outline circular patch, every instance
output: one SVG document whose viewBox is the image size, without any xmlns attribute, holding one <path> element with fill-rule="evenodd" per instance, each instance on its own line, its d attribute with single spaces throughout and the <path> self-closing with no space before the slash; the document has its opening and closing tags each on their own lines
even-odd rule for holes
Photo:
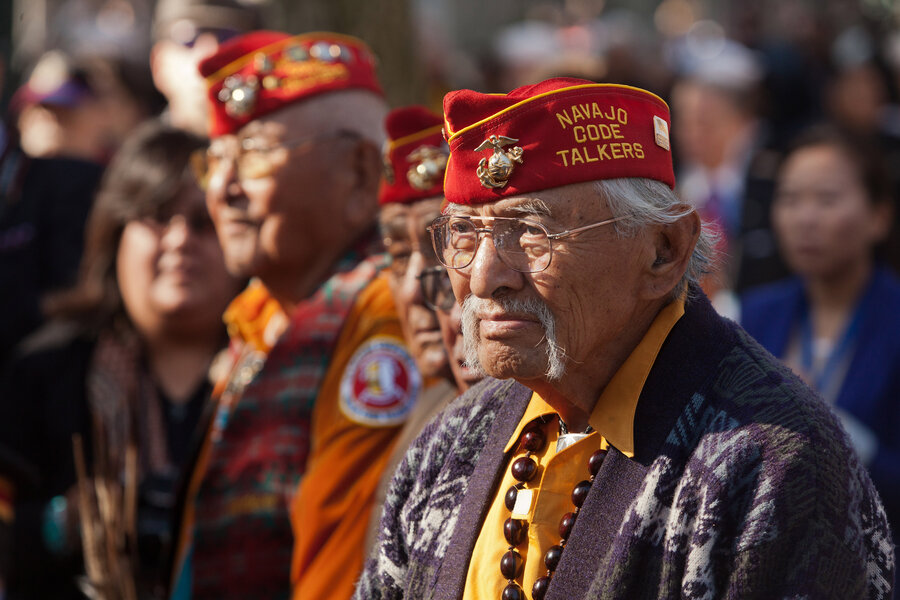
<svg viewBox="0 0 900 600">
<path fill-rule="evenodd" d="M 397 338 L 383 336 L 373 338 L 361 346 L 354 354 L 344 372 L 340 388 L 340 406 L 343 413 L 354 422 L 370 426 L 393 426 L 405 421 L 421 389 L 422 382 L 421 377 L 409 353 Z"/>
</svg>

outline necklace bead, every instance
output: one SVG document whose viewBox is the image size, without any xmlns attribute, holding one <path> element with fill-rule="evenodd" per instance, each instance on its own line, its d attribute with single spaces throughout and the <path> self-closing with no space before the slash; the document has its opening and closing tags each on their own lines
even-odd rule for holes
<svg viewBox="0 0 900 600">
<path fill-rule="evenodd" d="M 607 450 L 600 449 L 594 452 L 591 456 L 589 460 L 589 471 L 592 476 L 596 476 L 600 469 L 604 461 L 607 454 Z"/>
<path fill-rule="evenodd" d="M 544 446 L 546 442 L 546 438 L 544 434 L 539 428 L 535 430 L 529 431 L 522 436 L 522 445 L 527 451 L 535 452 L 540 451 Z"/>
<path fill-rule="evenodd" d="M 580 509 L 586 499 L 591 487 L 591 481 L 583 480 L 577 484 L 573 490 L 571 497 L 573 504 Z"/>
<path fill-rule="evenodd" d="M 562 540 L 566 541 L 571 533 L 573 527 L 577 516 L 573 512 L 568 512 L 561 518 L 558 531 Z"/>
<path fill-rule="evenodd" d="M 551 579 L 549 576 L 542 576 L 535 581 L 532 588 L 532 600 L 543 600 L 548 590 Z"/>
<path fill-rule="evenodd" d="M 504 536 L 509 545 L 514 547 L 520 545 L 524 539 L 525 534 L 527 530 L 527 522 L 523 520 L 511 518 L 508 518 L 504 524 Z"/>
<path fill-rule="evenodd" d="M 524 563 L 520 554 L 515 550 L 510 550 L 505 553 L 501 559 L 500 568 L 501 572 L 506 579 L 511 580 L 516 578 L 521 574 Z"/>
<path fill-rule="evenodd" d="M 524 482 L 530 481 L 533 478 L 537 471 L 537 463 L 530 456 L 524 456 L 517 459 L 513 462 L 511 470 L 513 476 L 517 481 Z"/>
<path fill-rule="evenodd" d="M 549 548 L 545 554 L 544 559 L 545 565 L 550 572 L 555 571 L 562 556 L 563 549 L 562 546 L 554 545 Z"/>
<path fill-rule="evenodd" d="M 516 583 L 513 582 L 506 585 L 502 593 L 502 600 L 527 600 L 523 589 Z"/>
<path fill-rule="evenodd" d="M 508 510 L 512 511 L 515 505 L 516 500 L 518 493 L 518 488 L 514 485 L 507 490 L 504 501 L 505 505 Z"/>
</svg>

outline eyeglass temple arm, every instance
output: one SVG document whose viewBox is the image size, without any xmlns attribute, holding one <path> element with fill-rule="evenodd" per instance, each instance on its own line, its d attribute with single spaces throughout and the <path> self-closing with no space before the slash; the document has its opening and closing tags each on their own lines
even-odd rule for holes
<svg viewBox="0 0 900 600">
<path fill-rule="evenodd" d="M 631 215 L 623 215 L 621 216 L 577 228 L 553 234 L 547 234 L 548 239 L 559 239 L 565 237 L 587 230 L 621 221 L 629 217 Z"/>
</svg>

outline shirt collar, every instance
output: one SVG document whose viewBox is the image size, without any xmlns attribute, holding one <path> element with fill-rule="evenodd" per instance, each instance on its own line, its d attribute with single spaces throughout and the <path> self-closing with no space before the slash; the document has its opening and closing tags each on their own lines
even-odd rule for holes
<svg viewBox="0 0 900 600">
<path fill-rule="evenodd" d="M 536 393 L 533 393 L 525 412 L 512 436 L 504 449 L 504 453 L 509 452 L 514 446 L 518 440 L 525 426 L 534 420 L 542 416 L 549 415 L 556 416 L 556 410 L 551 406 L 540 396 Z"/>
<path fill-rule="evenodd" d="M 253 278 L 247 288 L 242 292 L 230 303 L 223 316 L 230 337 L 250 344 L 259 351 L 268 352 L 286 328 L 288 320 L 286 315 L 279 305 L 259 279 Z"/>
<path fill-rule="evenodd" d="M 664 307 L 656 317 L 645 335 L 604 389 L 589 419 L 589 424 L 613 446 L 628 456 L 632 456 L 634 451 L 634 434 L 633 427 L 635 410 L 644 384 L 663 344 L 671 330 L 684 313 L 684 299 L 677 299 Z M 533 393 L 525 412 L 504 450 L 504 454 L 513 448 L 525 426 L 541 416 L 558 414 L 538 393 Z"/>
<path fill-rule="evenodd" d="M 588 421 L 591 426 L 608 440 L 610 444 L 626 455 L 632 456 L 634 452 L 634 417 L 640 394 L 662 346 L 671 330 L 684 313 L 684 299 L 676 299 L 661 310 L 642 339 L 612 378 L 601 394 Z"/>
</svg>

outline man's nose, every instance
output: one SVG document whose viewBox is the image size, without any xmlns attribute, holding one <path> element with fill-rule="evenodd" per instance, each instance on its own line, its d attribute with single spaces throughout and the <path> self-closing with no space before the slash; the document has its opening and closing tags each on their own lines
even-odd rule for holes
<svg viewBox="0 0 900 600">
<path fill-rule="evenodd" d="M 218 167 L 215 173 L 211 174 L 208 192 L 208 196 L 215 201 L 220 201 L 230 206 L 233 206 L 244 200 L 245 194 L 241 180 L 238 175 L 236 159 L 224 160 Z"/>
<path fill-rule="evenodd" d="M 480 234 L 478 244 L 472 262 L 467 269 L 469 273 L 469 285 L 471 293 L 478 297 L 486 299 L 491 298 L 501 290 L 510 289 L 516 290 L 522 287 L 524 279 L 522 274 L 512 269 L 503 262 L 496 248 L 491 234 Z"/>
<path fill-rule="evenodd" d="M 424 299 L 421 292 L 421 287 L 419 281 L 419 276 L 425 267 L 425 260 L 421 252 L 416 251 L 411 254 L 406 272 L 404 274 L 401 286 L 401 292 L 408 302 L 419 304 L 424 304 Z"/>
</svg>

